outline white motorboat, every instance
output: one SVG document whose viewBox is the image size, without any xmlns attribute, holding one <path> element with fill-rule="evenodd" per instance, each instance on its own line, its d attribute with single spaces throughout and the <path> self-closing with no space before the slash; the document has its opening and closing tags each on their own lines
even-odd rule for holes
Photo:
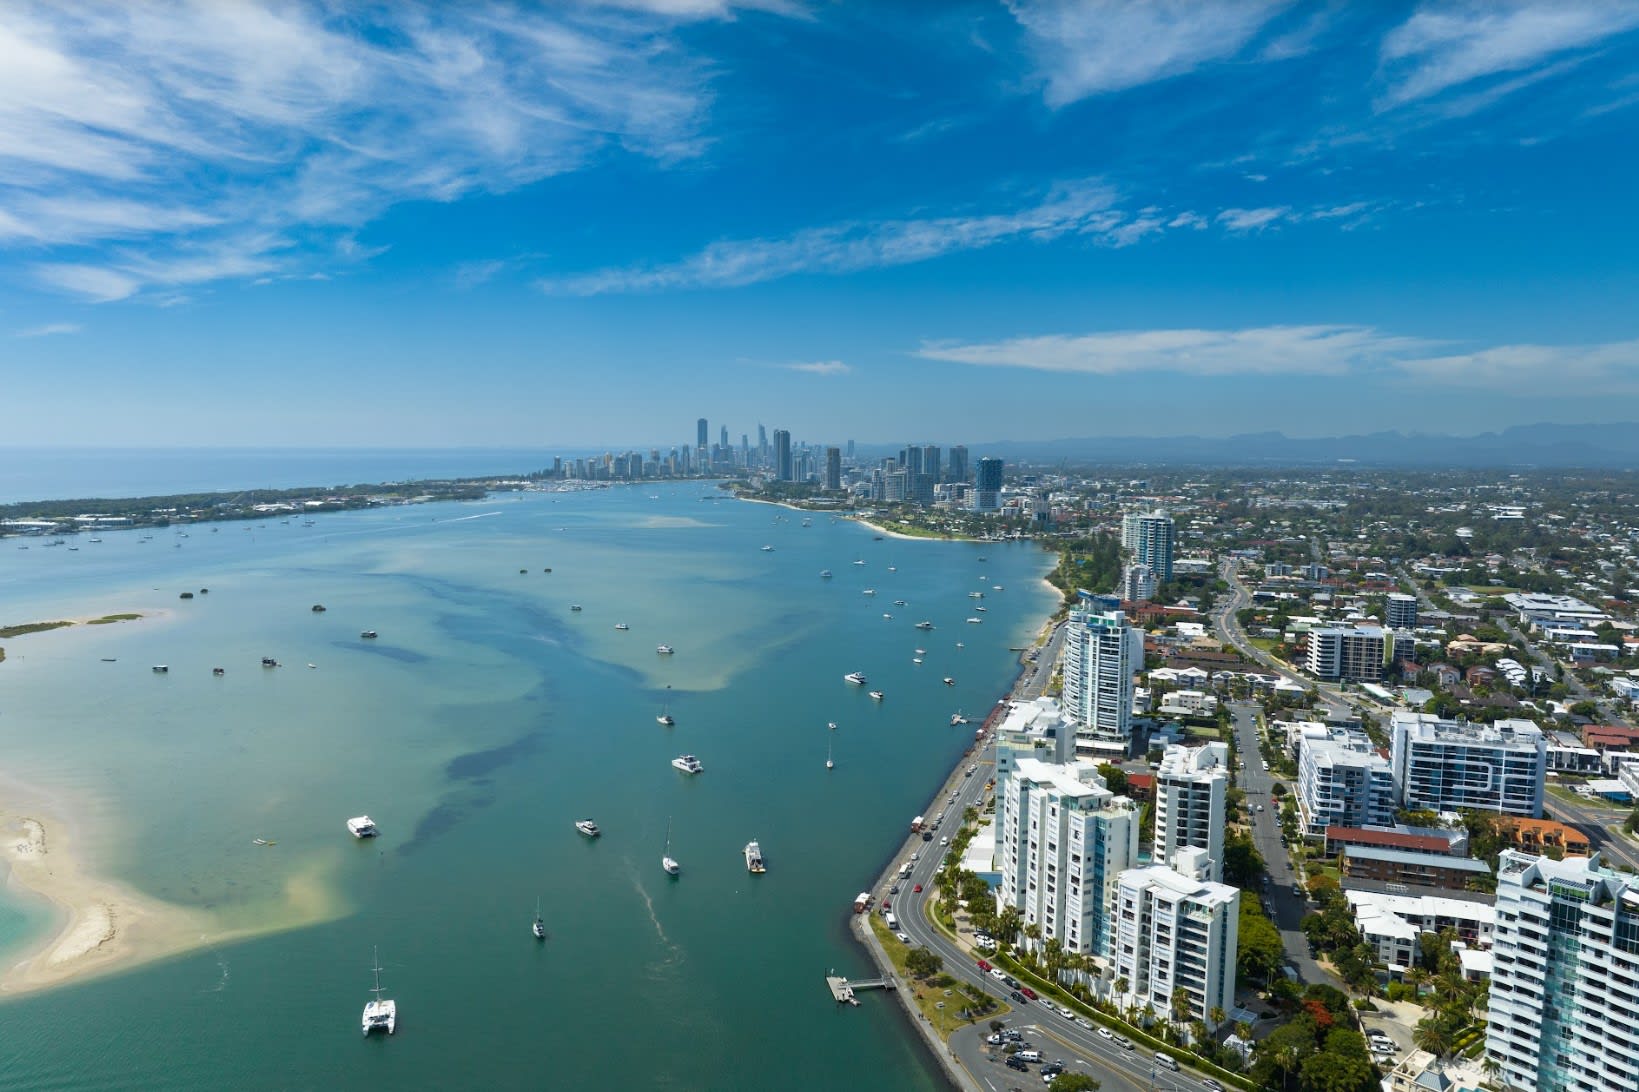
<svg viewBox="0 0 1639 1092">
<path fill-rule="evenodd" d="M 942 681 L 944 685 L 949 686 L 955 686 L 955 681 L 953 677 L 944 677 Z"/>
<path fill-rule="evenodd" d="M 851 684 L 863 686 L 867 683 L 867 676 L 862 672 L 853 672 L 844 676 L 845 681 Z"/>
<path fill-rule="evenodd" d="M 965 725 L 968 721 L 962 713 L 958 712 L 951 716 L 950 721 L 951 726 Z"/>
<path fill-rule="evenodd" d="M 761 552 L 773 552 L 775 548 L 771 545 L 765 545 L 761 547 Z"/>
<path fill-rule="evenodd" d="M 361 839 L 378 836 L 379 830 L 368 814 L 348 819 L 346 825 L 348 830 L 356 838 Z"/>
<path fill-rule="evenodd" d="M 900 599 L 894 600 L 894 605 L 898 607 L 903 607 L 907 605 L 907 601 Z"/>
<path fill-rule="evenodd" d="M 877 591 L 873 588 L 868 588 L 863 590 L 863 594 L 866 596 L 875 596 Z"/>
<path fill-rule="evenodd" d="M 536 911 L 532 925 L 532 935 L 538 940 L 545 940 L 547 935 L 545 925 L 541 914 L 540 901 L 538 898 Z"/>
<path fill-rule="evenodd" d="M 823 579 L 831 579 L 833 575 L 831 570 L 827 569 L 821 571 L 820 576 Z"/>
<path fill-rule="evenodd" d="M 657 646 L 656 653 L 662 655 L 669 655 L 674 654 L 675 650 L 672 646 L 662 644 Z"/>
<path fill-rule="evenodd" d="M 832 721 L 828 723 L 828 729 L 834 731 L 838 728 L 837 722 Z"/>
<path fill-rule="evenodd" d="M 366 1036 L 377 1030 L 384 1030 L 390 1035 L 396 1031 L 396 1001 L 380 997 L 383 991 L 379 978 L 380 971 L 378 954 L 374 960 L 375 985 L 371 992 L 376 996 L 364 1006 L 362 1021 L 362 1032 Z"/>
<path fill-rule="evenodd" d="M 922 657 L 914 657 L 913 660 L 913 664 L 918 665 L 922 664 L 924 661 Z"/>
<path fill-rule="evenodd" d="M 596 823 L 591 819 L 576 820 L 574 824 L 576 830 L 588 838 L 596 838 L 601 835 L 601 831 Z"/>
<path fill-rule="evenodd" d="M 978 617 L 969 617 L 966 621 L 970 624 L 982 624 L 983 619 Z"/>
<path fill-rule="evenodd" d="M 968 593 L 970 598 L 980 599 L 984 598 L 984 592 L 980 591 L 977 591 Z"/>
<path fill-rule="evenodd" d="M 920 630 L 931 630 L 935 627 L 931 621 L 919 621 L 914 627 Z"/>
<path fill-rule="evenodd" d="M 883 691 L 874 690 L 869 693 L 869 696 L 873 701 L 880 702 L 884 701 L 885 695 Z"/>
<path fill-rule="evenodd" d="M 755 840 L 747 843 L 744 850 L 744 854 L 748 871 L 753 874 L 763 874 L 766 870 L 764 860 L 758 843 Z"/>
<path fill-rule="evenodd" d="M 371 630 L 363 630 L 360 635 L 361 639 L 376 639 L 378 635 L 377 631 Z"/>
<path fill-rule="evenodd" d="M 680 873 L 680 863 L 670 855 L 671 827 L 671 820 L 669 816 L 665 847 L 662 859 L 662 868 L 668 874 L 676 878 Z"/>
<path fill-rule="evenodd" d="M 618 623 L 613 627 L 618 631 L 628 631 L 630 627 L 625 623 Z"/>
<path fill-rule="evenodd" d="M 853 564 L 857 566 L 861 566 L 865 565 L 865 561 L 861 558 L 856 558 L 853 563 Z"/>
<path fill-rule="evenodd" d="M 672 760 L 673 767 L 688 774 L 697 774 L 703 771 L 703 765 L 697 757 L 691 754 L 683 754 Z"/>
</svg>

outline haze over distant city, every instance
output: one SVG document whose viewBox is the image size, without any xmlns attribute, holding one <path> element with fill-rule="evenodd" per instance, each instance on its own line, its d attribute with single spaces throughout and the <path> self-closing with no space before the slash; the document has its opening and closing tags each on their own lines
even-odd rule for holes
<svg viewBox="0 0 1639 1092">
<path fill-rule="evenodd" d="M 592 0 L 546 6 L 10 5 L 0 16 L 0 359 L 12 445 L 687 445 L 697 415 L 740 436 L 761 422 L 811 440 L 1006 439 L 1261 432 L 1324 436 L 1389 429 L 1470 435 L 1528 423 L 1631 420 L 1639 403 L 1639 223 L 1633 215 L 1639 3 L 1312 5 L 1275 2 L 834 4 L 776 0 Z"/>
</svg>

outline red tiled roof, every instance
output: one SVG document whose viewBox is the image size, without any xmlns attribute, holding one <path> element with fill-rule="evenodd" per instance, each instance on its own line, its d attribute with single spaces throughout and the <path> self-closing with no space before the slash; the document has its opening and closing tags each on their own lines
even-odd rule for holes
<svg viewBox="0 0 1639 1092">
<path fill-rule="evenodd" d="M 1355 844 L 1449 855 L 1451 850 L 1449 841 L 1439 836 L 1402 834 L 1397 832 L 1368 830 L 1360 828 L 1329 826 L 1325 832 L 1328 843 L 1335 840 Z"/>
</svg>

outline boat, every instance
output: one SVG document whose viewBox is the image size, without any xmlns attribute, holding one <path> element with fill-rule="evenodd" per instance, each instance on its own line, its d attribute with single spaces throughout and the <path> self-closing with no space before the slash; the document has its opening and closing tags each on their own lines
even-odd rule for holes
<svg viewBox="0 0 1639 1092">
<path fill-rule="evenodd" d="M 947 686 L 955 686 L 955 681 L 953 677 L 944 677 L 942 681 Z"/>
<path fill-rule="evenodd" d="M 758 843 L 754 840 L 745 845 L 744 854 L 748 871 L 753 874 L 763 874 L 766 870 L 764 860 Z"/>
<path fill-rule="evenodd" d="M 620 631 L 628 631 L 630 627 L 625 623 L 617 623 L 614 627 L 615 630 Z"/>
<path fill-rule="evenodd" d="M 584 608 L 579 604 L 571 604 L 570 608 L 571 612 L 580 612 Z"/>
<path fill-rule="evenodd" d="M 924 620 L 916 623 L 915 628 L 922 630 L 932 630 L 934 627 L 933 622 Z"/>
<path fill-rule="evenodd" d="M 861 558 L 856 558 L 853 563 L 853 564 L 857 566 L 861 566 L 865 565 L 865 561 Z"/>
<path fill-rule="evenodd" d="M 981 555 L 976 559 L 980 562 L 984 562 L 988 559 L 983 555 Z"/>
<path fill-rule="evenodd" d="M 837 722 L 832 721 L 828 723 L 828 729 L 834 731 L 838 728 Z"/>
<path fill-rule="evenodd" d="M 376 825 L 368 815 L 362 815 L 347 820 L 346 825 L 350 833 L 357 839 L 363 839 L 377 836 L 379 831 Z"/>
<path fill-rule="evenodd" d="M 992 590 L 1000 591 L 1004 590 L 1003 585 L 993 585 Z"/>
<path fill-rule="evenodd" d="M 893 605 L 899 607 L 903 607 L 907 605 L 907 601 L 901 599 L 897 599 L 893 601 Z"/>
<path fill-rule="evenodd" d="M 263 657 L 261 660 L 261 666 L 265 668 L 276 668 L 281 666 L 279 662 L 275 659 L 270 657 Z"/>
<path fill-rule="evenodd" d="M 956 645 L 957 648 L 964 648 L 965 646 L 963 642 L 957 642 Z"/>
<path fill-rule="evenodd" d="M 805 517 L 802 521 L 801 526 L 806 527 L 812 526 L 812 519 L 809 517 Z"/>
<path fill-rule="evenodd" d="M 540 901 L 538 898 L 536 912 L 531 927 L 532 935 L 538 940 L 545 940 L 547 935 L 545 925 L 541 914 Z"/>
<path fill-rule="evenodd" d="M 153 673 L 158 674 L 163 674 L 168 673 L 168 665 L 154 665 L 152 668 Z"/>
<path fill-rule="evenodd" d="M 883 691 L 870 691 L 869 696 L 873 701 L 880 702 L 884 701 L 885 695 Z"/>
<path fill-rule="evenodd" d="M 858 894 L 853 904 L 853 912 L 857 914 L 865 913 L 870 907 L 872 900 L 870 892 L 866 891 Z"/>
<path fill-rule="evenodd" d="M 371 630 L 363 630 L 360 635 L 361 639 L 376 639 L 378 635 L 377 631 Z"/>
<path fill-rule="evenodd" d="M 959 711 L 951 716 L 950 721 L 951 726 L 959 726 L 967 723 L 967 719 Z"/>
<path fill-rule="evenodd" d="M 863 594 L 866 596 L 875 596 L 877 591 L 873 588 L 868 588 L 863 590 Z"/>
<path fill-rule="evenodd" d="M 253 839 L 253 844 L 257 846 L 266 847 L 277 845 L 277 840 L 270 840 L 261 838 Z"/>
<path fill-rule="evenodd" d="M 674 654 L 675 651 L 673 647 L 665 644 L 657 645 L 656 653 L 662 655 L 669 655 Z"/>
<path fill-rule="evenodd" d="M 316 664 L 310 662 L 306 665 L 310 669 L 316 669 Z"/>
<path fill-rule="evenodd" d="M 882 617 L 886 620 L 891 620 L 893 616 L 891 613 L 884 613 Z"/>
<path fill-rule="evenodd" d="M 895 565 L 888 566 L 888 570 L 890 573 L 898 571 Z"/>
<path fill-rule="evenodd" d="M 834 763 L 832 753 L 832 744 L 831 742 L 834 737 L 828 736 L 828 751 L 826 765 L 827 770 L 834 769 Z"/>
<path fill-rule="evenodd" d="M 831 570 L 821 570 L 820 577 L 823 579 L 831 579 L 833 575 Z"/>
<path fill-rule="evenodd" d="M 771 545 L 765 545 L 761 547 L 761 552 L 773 552 L 775 548 Z"/>
<path fill-rule="evenodd" d="M 225 669 L 221 667 L 213 667 L 212 672 L 213 676 L 221 676 L 225 675 Z"/>
<path fill-rule="evenodd" d="M 919 647 L 915 649 L 916 656 L 922 656 L 926 654 L 926 649 Z"/>
<path fill-rule="evenodd" d="M 968 594 L 970 598 L 980 599 L 984 598 L 984 593 L 981 591 L 969 592 Z"/>
<path fill-rule="evenodd" d="M 312 613 L 321 613 L 325 612 L 327 608 L 321 604 L 314 604 L 311 608 Z"/>
<path fill-rule="evenodd" d="M 574 824 L 575 829 L 587 837 L 592 838 L 596 838 L 600 836 L 601 832 L 596 823 L 590 819 L 576 820 Z"/>
<path fill-rule="evenodd" d="M 362 1032 L 366 1037 L 376 1030 L 383 1029 L 390 1035 L 396 1031 L 396 1001 L 380 997 L 383 990 L 379 983 L 379 955 L 375 956 L 375 985 L 372 991 L 375 997 L 364 1006 L 362 1021 Z"/>
<path fill-rule="evenodd" d="M 844 676 L 845 681 L 852 684 L 864 686 L 867 682 L 867 676 L 862 672 L 855 671 Z"/>
<path fill-rule="evenodd" d="M 978 617 L 969 617 L 966 621 L 971 624 L 981 624 L 983 621 L 983 619 Z"/>
<path fill-rule="evenodd" d="M 676 878 L 680 873 L 680 863 L 670 855 L 671 825 L 671 818 L 668 817 L 667 835 L 662 860 L 662 868 L 668 874 Z"/>
<path fill-rule="evenodd" d="M 101 662 L 117 662 L 117 658 L 103 657 L 105 658 L 101 658 Z"/>
<path fill-rule="evenodd" d="M 675 725 L 675 720 L 669 713 L 669 707 L 663 707 L 663 712 L 655 718 L 658 724 L 669 727 Z"/>
<path fill-rule="evenodd" d="M 983 606 L 978 606 L 974 608 L 978 612 L 983 613 L 987 612 L 987 608 Z"/>
<path fill-rule="evenodd" d="M 703 765 L 697 757 L 691 754 L 683 754 L 672 760 L 671 765 L 680 771 L 690 774 L 696 774 L 703 771 Z"/>
<path fill-rule="evenodd" d="M 919 657 L 915 657 L 913 660 L 913 664 L 919 665 L 924 662 L 923 658 Z"/>
</svg>

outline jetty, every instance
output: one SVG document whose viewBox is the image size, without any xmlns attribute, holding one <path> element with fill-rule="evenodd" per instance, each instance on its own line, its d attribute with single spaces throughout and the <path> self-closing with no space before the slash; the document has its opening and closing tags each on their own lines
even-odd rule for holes
<svg viewBox="0 0 1639 1092">
<path fill-rule="evenodd" d="M 828 975 L 825 981 L 836 1003 L 858 1006 L 859 1002 L 856 996 L 856 991 L 874 989 L 894 990 L 898 986 L 890 976 L 854 981 L 842 976 Z"/>
</svg>

